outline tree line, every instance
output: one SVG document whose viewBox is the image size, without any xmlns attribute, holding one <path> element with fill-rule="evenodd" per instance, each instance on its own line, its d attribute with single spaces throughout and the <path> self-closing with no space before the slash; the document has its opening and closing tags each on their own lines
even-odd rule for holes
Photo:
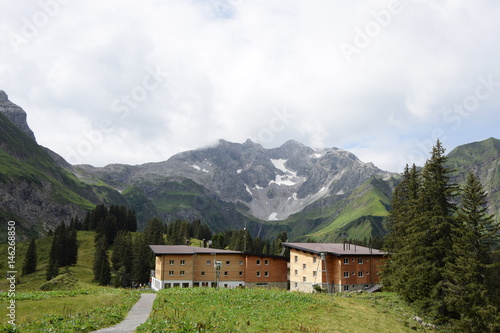
<svg viewBox="0 0 500 333">
<path fill-rule="evenodd" d="M 449 180 L 454 171 L 446 167 L 445 149 L 438 140 L 429 159 L 420 171 L 415 165 L 405 168 L 402 181 L 394 190 L 392 204 L 393 208 L 388 219 L 388 234 L 385 240 L 385 249 L 390 254 L 383 271 L 383 286 L 399 293 L 405 300 L 418 306 L 422 311 L 435 318 L 436 324 L 449 325 L 461 332 L 498 332 L 500 328 L 500 271 L 498 259 L 499 232 L 500 226 L 488 212 L 486 194 L 480 182 L 473 173 L 469 173 L 465 186 L 461 188 Z"/>
</svg>

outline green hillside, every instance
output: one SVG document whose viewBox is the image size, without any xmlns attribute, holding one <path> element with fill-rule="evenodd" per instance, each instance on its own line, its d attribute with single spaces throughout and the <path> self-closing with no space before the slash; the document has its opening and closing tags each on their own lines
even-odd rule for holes
<svg viewBox="0 0 500 333">
<path fill-rule="evenodd" d="M 57 165 L 48 152 L 10 122 L 4 115 L 0 113 L 0 186 L 5 194 L 6 198 L 0 198 L 5 203 L 0 210 L 0 222 L 16 220 L 18 228 L 18 237 L 26 240 L 28 236 L 44 234 L 48 227 L 55 226 L 63 220 L 68 220 L 72 212 L 90 210 L 98 203 L 119 204 L 127 204 L 120 193 L 103 183 L 92 185 L 83 183 L 73 174 Z M 8 201 L 11 206 L 17 207 L 17 211 L 5 209 Z M 1 229 L 0 237 L 5 236 L 5 229 Z"/>
<path fill-rule="evenodd" d="M 138 218 L 146 221 L 150 218 L 156 216 L 167 222 L 170 222 L 180 217 L 189 221 L 200 219 L 203 223 L 207 224 L 212 231 L 217 232 L 236 229 L 242 229 L 246 226 L 251 232 L 261 230 L 265 236 L 270 227 L 264 224 L 265 222 L 241 213 L 242 208 L 236 204 L 222 201 L 204 187 L 189 179 L 167 178 L 165 181 L 152 187 L 154 189 L 146 195 L 144 189 L 149 188 L 148 184 L 138 185 L 132 186 L 124 190 L 122 194 L 128 202 L 131 207 L 136 210 Z"/>
<path fill-rule="evenodd" d="M 291 239 L 301 241 L 309 240 L 330 242 L 339 241 L 345 238 L 361 239 L 384 235 L 386 232 L 383 227 L 383 222 L 388 213 L 391 203 L 392 186 L 395 180 L 385 181 L 374 176 L 349 195 L 341 195 L 325 198 L 305 208 L 302 212 L 292 215 L 286 220 L 279 224 L 281 231 L 287 231 Z"/>
<path fill-rule="evenodd" d="M 452 181 L 464 185 L 469 172 L 473 172 L 478 177 L 488 194 L 488 200 L 490 209 L 490 213 L 495 214 L 497 221 L 500 221 L 500 140 L 493 138 L 460 146 L 451 151 L 448 155 L 448 166 L 454 170 Z"/>
</svg>

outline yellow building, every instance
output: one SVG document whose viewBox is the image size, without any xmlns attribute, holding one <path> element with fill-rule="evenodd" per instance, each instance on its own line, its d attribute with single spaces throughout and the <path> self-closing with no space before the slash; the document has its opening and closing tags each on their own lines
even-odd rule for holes
<svg viewBox="0 0 500 333">
<path fill-rule="evenodd" d="M 282 244 L 290 250 L 290 291 L 313 292 L 316 287 L 329 292 L 340 292 L 347 291 L 366 290 L 375 287 L 379 281 L 379 276 L 385 253 L 379 250 L 358 246 L 352 244 L 334 243 L 284 243 Z"/>
</svg>

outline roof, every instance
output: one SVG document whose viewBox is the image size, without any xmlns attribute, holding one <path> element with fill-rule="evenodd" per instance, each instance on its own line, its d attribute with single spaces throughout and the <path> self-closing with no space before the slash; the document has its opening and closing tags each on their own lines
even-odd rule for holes
<svg viewBox="0 0 500 333">
<path fill-rule="evenodd" d="M 198 253 L 219 254 L 241 254 L 243 252 L 218 249 L 198 247 L 193 246 L 181 245 L 149 245 L 151 249 L 156 255 L 171 254 L 194 254 Z"/>
<path fill-rule="evenodd" d="M 376 249 L 372 249 L 365 247 L 352 244 L 334 243 L 283 243 L 283 246 L 293 249 L 301 250 L 306 252 L 315 253 L 327 253 L 339 256 L 348 255 L 365 255 L 380 256 L 385 255 L 388 253 Z"/>
</svg>

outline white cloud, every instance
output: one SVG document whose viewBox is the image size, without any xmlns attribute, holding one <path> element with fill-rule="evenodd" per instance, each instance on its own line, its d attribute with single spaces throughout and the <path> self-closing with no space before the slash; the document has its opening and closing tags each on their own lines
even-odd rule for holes
<svg viewBox="0 0 500 333">
<path fill-rule="evenodd" d="M 250 137 L 269 147 L 277 146 L 291 138 L 313 146 L 334 146 L 353 150 L 364 161 L 392 171 L 400 171 L 401 160 L 422 150 L 419 146 L 441 133 L 452 148 L 456 145 L 497 135 L 498 113 L 500 87 L 494 85 L 494 91 L 468 116 L 446 111 L 473 93 L 479 78 L 492 75 L 494 82 L 500 82 L 496 33 L 500 28 L 500 6 L 492 1 L 482 0 L 474 2 L 388 1 L 331 2 L 326 0 L 302 1 L 271 1 L 225 0 L 196 1 L 174 0 L 143 3 L 131 1 L 72 1 L 52 0 L 13 2 L 2 1 L 0 40 L 0 88 L 28 112 L 29 121 L 39 142 L 69 159 L 68 145 L 74 150 L 86 140 L 92 144 L 92 151 L 80 158 L 81 162 L 99 165 L 117 162 L 135 164 L 165 159 L 177 152 L 211 144 L 220 138 L 240 142 Z M 97 129 L 103 121 L 113 128 L 93 143 L 84 134 Z M 358 49 L 348 61 L 340 46 L 345 42 Z M 157 82 L 147 77 L 157 69 L 163 74 Z M 280 117 L 276 110 L 287 110 L 288 118 Z"/>
</svg>

